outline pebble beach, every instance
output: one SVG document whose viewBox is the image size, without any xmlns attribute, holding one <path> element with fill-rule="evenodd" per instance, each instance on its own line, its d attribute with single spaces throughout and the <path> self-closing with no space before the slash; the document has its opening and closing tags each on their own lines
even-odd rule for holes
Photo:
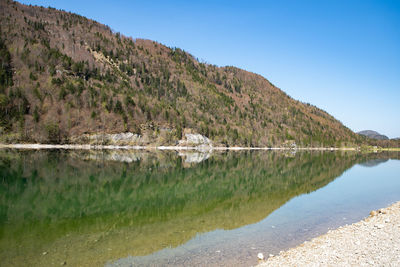
<svg viewBox="0 0 400 267">
<path fill-rule="evenodd" d="M 332 230 L 325 234 L 305 242 L 297 247 L 282 252 L 275 256 L 271 255 L 265 260 L 260 260 L 259 267 L 264 266 L 400 266 L 400 201 L 386 208 L 375 211 L 371 211 L 370 216 L 359 222 Z"/>
</svg>

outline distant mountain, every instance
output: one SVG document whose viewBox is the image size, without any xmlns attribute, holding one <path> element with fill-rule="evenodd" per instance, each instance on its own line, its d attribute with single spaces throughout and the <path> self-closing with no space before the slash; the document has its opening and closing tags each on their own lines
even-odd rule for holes
<svg viewBox="0 0 400 267">
<path fill-rule="evenodd" d="M 0 142 L 23 142 L 58 143 L 87 142 L 87 136 L 100 133 L 109 134 L 125 132 L 135 133 L 135 139 L 142 143 L 176 144 L 186 132 L 199 133 L 213 140 L 214 144 L 252 146 L 282 146 L 294 142 L 299 146 L 352 146 L 366 142 L 364 138 L 356 134 L 326 112 L 312 105 L 303 103 L 293 99 L 262 76 L 234 67 L 220 67 L 199 62 L 196 58 L 179 48 L 170 48 L 154 41 L 126 37 L 97 22 L 75 14 L 50 8 L 23 5 L 17 2 L 0 0 Z M 97 141 L 104 142 L 105 138 L 99 137 Z"/>
<path fill-rule="evenodd" d="M 366 136 L 373 139 L 380 140 L 389 140 L 389 138 L 388 137 L 377 132 L 372 130 L 366 130 L 358 132 L 358 134 Z"/>
</svg>

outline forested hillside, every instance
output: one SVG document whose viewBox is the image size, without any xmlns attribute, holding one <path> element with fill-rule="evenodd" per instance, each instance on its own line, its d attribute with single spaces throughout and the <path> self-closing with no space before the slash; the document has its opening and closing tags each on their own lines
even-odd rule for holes
<svg viewBox="0 0 400 267">
<path fill-rule="evenodd" d="M 362 144 L 367 139 L 354 133 L 333 117 L 317 107 L 294 100 L 261 76 L 233 67 L 220 67 L 200 62 L 193 56 L 178 48 L 170 48 L 154 41 L 128 38 L 106 26 L 81 16 L 50 8 L 27 6 L 12 1 L 0 0 L 0 63 L 0 129 L 2 142 L 35 142 L 68 143 L 75 137 L 85 134 L 131 132 L 145 136 L 148 143 L 175 144 L 185 131 L 197 132 L 209 137 L 215 144 L 253 146 L 277 146 L 294 142 L 302 146 L 338 146 Z"/>
</svg>

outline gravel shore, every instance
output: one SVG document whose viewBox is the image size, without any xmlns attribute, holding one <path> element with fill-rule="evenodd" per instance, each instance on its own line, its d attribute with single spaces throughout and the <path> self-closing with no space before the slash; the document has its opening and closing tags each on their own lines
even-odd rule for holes
<svg viewBox="0 0 400 267">
<path fill-rule="evenodd" d="M 276 256 L 271 256 L 264 262 L 260 262 L 259 266 L 400 266 L 400 201 L 388 207 L 377 211 L 371 211 L 370 216 L 362 221 L 333 230 L 324 235 L 305 242 L 297 247 L 281 253 Z"/>
</svg>

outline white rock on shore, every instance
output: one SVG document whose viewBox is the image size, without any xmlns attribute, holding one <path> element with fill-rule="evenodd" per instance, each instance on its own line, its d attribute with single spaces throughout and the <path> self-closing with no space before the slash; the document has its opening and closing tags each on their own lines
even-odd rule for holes
<svg viewBox="0 0 400 267">
<path fill-rule="evenodd" d="M 196 134 L 186 133 L 185 135 L 185 139 L 179 141 L 179 145 L 206 145 L 211 146 L 212 144 L 211 140 L 205 136 L 204 136 L 200 134 Z"/>
<path fill-rule="evenodd" d="M 389 207 L 378 211 L 371 212 L 370 216 L 364 220 L 329 232 L 326 234 L 304 243 L 297 247 L 281 253 L 276 256 L 268 258 L 268 260 L 257 266 L 400 266 L 400 201 Z"/>
<path fill-rule="evenodd" d="M 142 137 L 140 135 L 129 132 L 125 132 L 127 133 L 106 134 L 101 133 L 89 135 L 89 134 L 81 136 L 75 139 L 79 140 L 83 138 L 85 138 L 89 140 L 89 142 L 94 142 L 94 141 L 98 143 L 101 142 L 107 142 L 114 145 L 129 144 L 133 144 L 140 143 Z"/>
</svg>

